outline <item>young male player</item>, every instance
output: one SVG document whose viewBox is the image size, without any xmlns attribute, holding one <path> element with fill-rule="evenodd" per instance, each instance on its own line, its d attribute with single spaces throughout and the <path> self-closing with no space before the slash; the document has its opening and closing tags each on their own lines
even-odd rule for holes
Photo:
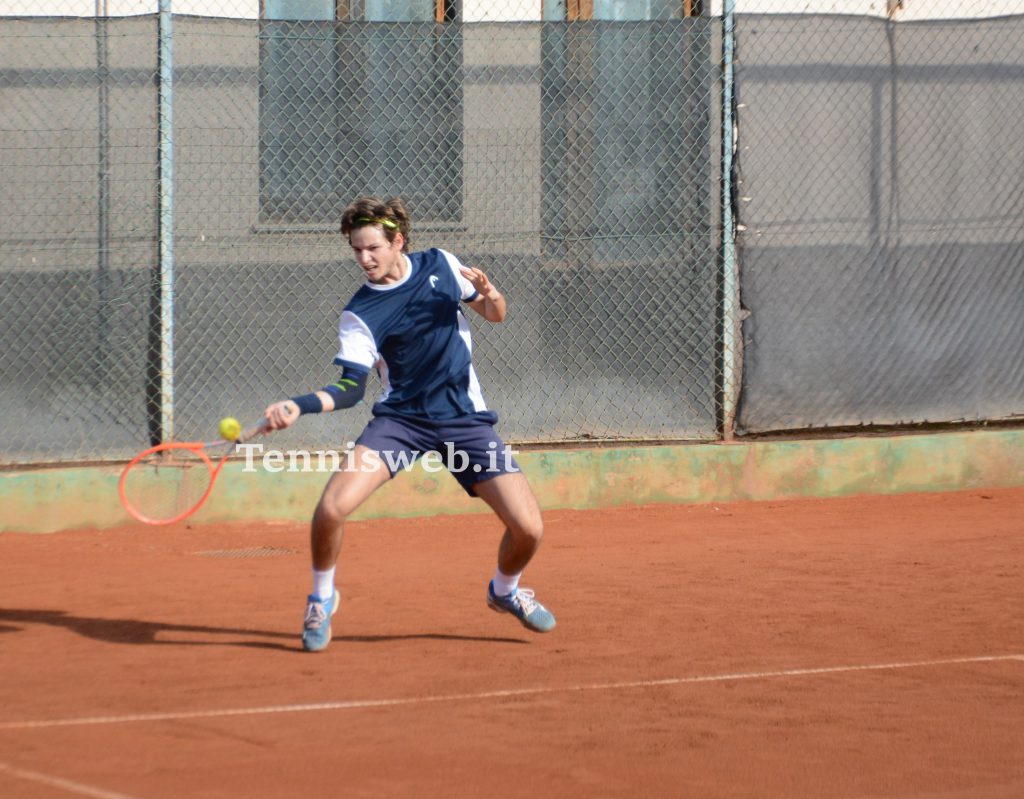
<svg viewBox="0 0 1024 799">
<path fill-rule="evenodd" d="M 331 476 L 314 513 L 311 528 L 313 590 L 307 602 L 302 639 L 305 650 L 322 651 L 331 639 L 331 619 L 341 600 L 334 581 L 346 517 L 394 475 L 390 466 L 434 450 L 455 462 L 446 464 L 469 495 L 484 499 L 506 526 L 499 548 L 496 574 L 487 589 L 487 603 L 494 611 L 510 613 L 532 632 L 547 632 L 555 627 L 555 618 L 518 580 L 540 543 L 543 527 L 539 506 L 525 478 L 511 458 L 494 456 L 506 447 L 493 428 L 498 416 L 486 408 L 471 360 L 470 329 L 459 303 L 463 302 L 491 323 L 501 322 L 506 316 L 506 300 L 480 269 L 464 267 L 454 255 L 439 249 L 408 253 L 410 219 L 401 198 L 361 197 L 345 207 L 340 225 L 367 280 L 345 307 L 339 325 L 340 350 L 334 362 L 344 369 L 338 381 L 318 391 L 271 404 L 264 413 L 270 429 L 285 429 L 302 415 L 352 407 L 363 398 L 368 371 L 376 367 L 384 390 L 343 469 Z"/>
</svg>

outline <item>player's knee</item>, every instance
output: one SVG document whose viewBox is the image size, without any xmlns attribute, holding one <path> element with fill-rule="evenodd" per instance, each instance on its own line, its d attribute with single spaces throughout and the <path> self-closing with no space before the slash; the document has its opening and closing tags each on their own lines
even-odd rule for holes
<svg viewBox="0 0 1024 799">
<path fill-rule="evenodd" d="M 544 528 L 542 518 L 538 515 L 521 520 L 517 527 L 517 532 L 520 538 L 530 542 L 535 546 L 539 545 L 543 537 Z"/>
<path fill-rule="evenodd" d="M 353 510 L 345 500 L 343 496 L 330 492 L 326 492 L 321 498 L 316 509 L 315 514 L 318 520 L 324 522 L 331 524 L 340 524 L 344 522 Z"/>
</svg>

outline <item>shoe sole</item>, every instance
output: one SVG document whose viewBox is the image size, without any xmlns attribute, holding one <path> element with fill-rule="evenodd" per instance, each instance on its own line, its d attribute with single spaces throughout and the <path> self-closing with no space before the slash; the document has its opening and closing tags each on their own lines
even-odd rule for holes
<svg viewBox="0 0 1024 799">
<path fill-rule="evenodd" d="M 339 592 L 335 590 L 332 609 L 328 622 L 328 628 L 326 641 L 321 646 L 313 648 L 307 646 L 305 638 L 302 639 L 303 649 L 308 652 L 317 652 L 322 651 L 327 648 L 332 639 L 332 635 L 331 620 L 336 613 L 340 605 L 340 597 Z"/>
</svg>

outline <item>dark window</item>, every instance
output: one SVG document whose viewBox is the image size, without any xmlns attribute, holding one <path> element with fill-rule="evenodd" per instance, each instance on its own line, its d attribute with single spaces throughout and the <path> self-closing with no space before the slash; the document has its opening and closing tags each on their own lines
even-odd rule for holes
<svg viewBox="0 0 1024 799">
<path fill-rule="evenodd" d="M 544 0 L 545 20 L 574 23 L 545 25 L 543 38 L 542 87 L 544 190 L 543 215 L 546 226 L 546 255 L 553 260 L 582 265 L 594 262 L 643 260 L 686 251 L 693 236 L 701 234 L 709 225 L 709 95 L 711 84 L 710 20 L 688 15 L 695 5 L 681 0 Z"/>
<path fill-rule="evenodd" d="M 358 194 L 402 195 L 418 219 L 456 222 L 462 217 L 462 41 L 453 0 L 263 0 L 260 52 L 260 220 L 272 223 L 335 223 L 344 204 Z"/>
<path fill-rule="evenodd" d="M 682 17 L 699 16 L 703 14 L 703 0 L 543 0 L 543 11 L 545 20 L 560 20 L 649 21 L 675 19 Z"/>
</svg>

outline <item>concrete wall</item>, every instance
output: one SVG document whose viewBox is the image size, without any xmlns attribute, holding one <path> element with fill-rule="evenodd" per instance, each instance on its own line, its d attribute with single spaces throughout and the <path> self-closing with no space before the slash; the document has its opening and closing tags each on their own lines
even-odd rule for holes
<svg viewBox="0 0 1024 799">
<path fill-rule="evenodd" d="M 660 503 L 688 504 L 809 497 L 822 498 L 861 494 L 947 491 L 1024 485 L 1024 428 L 929 434 L 596 449 L 571 449 L 523 452 L 516 456 L 545 510 L 597 508 Z M 117 502 L 118 467 L 86 467 L 0 472 L 0 532 L 50 532 L 73 528 L 100 529 L 134 523 Z M 189 520 L 197 525 L 235 520 L 306 520 L 311 514 L 327 477 L 315 472 L 271 473 L 261 469 L 256 459 L 256 471 L 243 473 L 244 461 L 232 462 L 224 469 L 207 504 Z M 428 516 L 487 512 L 482 502 L 469 499 L 450 476 L 418 468 L 398 476 L 363 505 L 355 518 Z"/>
</svg>

